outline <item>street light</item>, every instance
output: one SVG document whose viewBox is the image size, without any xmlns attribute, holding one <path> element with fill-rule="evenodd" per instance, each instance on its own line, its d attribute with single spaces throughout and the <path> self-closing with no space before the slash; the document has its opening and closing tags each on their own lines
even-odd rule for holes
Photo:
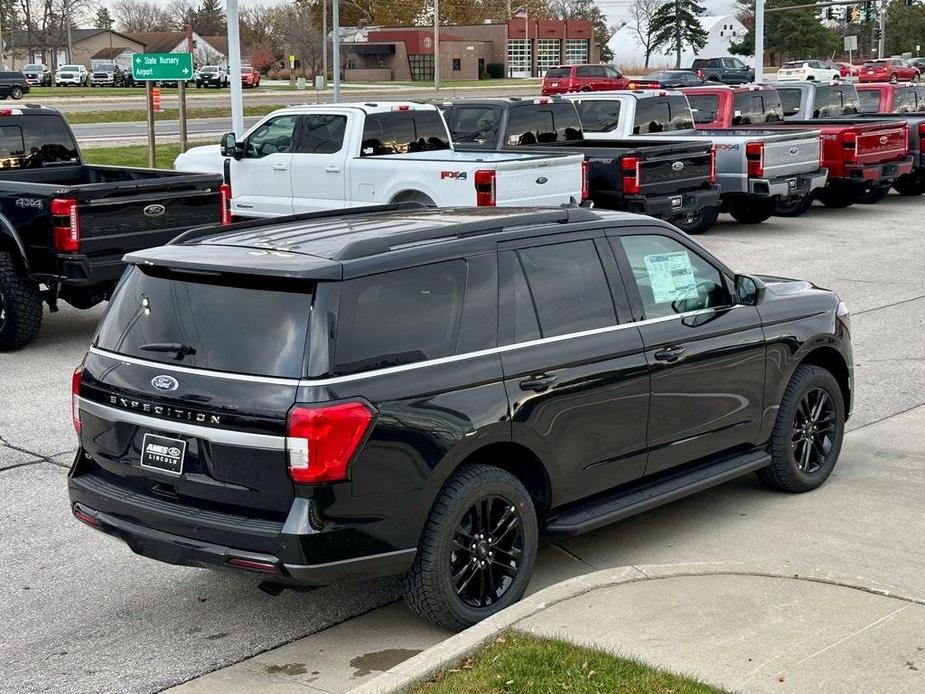
<svg viewBox="0 0 925 694">
<path fill-rule="evenodd" d="M 529 35 L 529 22 L 528 5 L 526 2 L 525 4 L 512 10 L 512 17 L 517 16 L 513 13 L 518 13 L 523 10 L 525 23 L 525 45 L 527 65 L 527 74 L 528 78 L 533 76 L 532 63 L 532 54 Z"/>
</svg>

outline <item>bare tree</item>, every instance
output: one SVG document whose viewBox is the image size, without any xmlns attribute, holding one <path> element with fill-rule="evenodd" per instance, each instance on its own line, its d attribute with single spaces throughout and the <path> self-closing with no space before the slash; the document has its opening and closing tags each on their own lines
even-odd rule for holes
<svg viewBox="0 0 925 694">
<path fill-rule="evenodd" d="M 118 29 L 120 31 L 128 33 L 139 33 L 168 31 L 174 29 L 172 14 L 164 7 L 150 0 L 118 0 L 113 7 Z"/>
<path fill-rule="evenodd" d="M 644 50 L 645 67 L 648 68 L 651 56 L 655 48 L 655 33 L 652 27 L 652 18 L 662 3 L 658 0 L 635 0 L 630 10 L 630 18 L 629 26 L 636 39 L 637 44 Z"/>
</svg>

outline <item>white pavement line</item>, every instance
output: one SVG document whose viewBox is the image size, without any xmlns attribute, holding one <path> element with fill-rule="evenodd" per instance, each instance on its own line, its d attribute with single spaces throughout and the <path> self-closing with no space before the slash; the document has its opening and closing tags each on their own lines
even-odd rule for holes
<svg viewBox="0 0 925 694">
<path fill-rule="evenodd" d="M 537 592 L 510 607 L 430 648 L 351 690 L 348 694 L 397 694 L 470 656 L 498 636 L 518 623 L 554 605 L 598 589 L 652 580 L 668 578 L 706 576 L 751 576 L 815 582 L 856 590 L 925 606 L 925 595 L 917 596 L 899 595 L 881 586 L 872 586 L 855 583 L 857 577 L 825 572 L 814 568 L 800 569 L 790 564 L 771 565 L 747 564 L 740 562 L 707 562 L 702 563 L 629 566 L 603 570 L 567 580 Z"/>
</svg>

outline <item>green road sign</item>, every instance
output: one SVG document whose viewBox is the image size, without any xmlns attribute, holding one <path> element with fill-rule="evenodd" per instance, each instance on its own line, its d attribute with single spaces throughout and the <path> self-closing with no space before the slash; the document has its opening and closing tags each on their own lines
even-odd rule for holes
<svg viewBox="0 0 925 694">
<path fill-rule="evenodd" d="M 159 53 L 145 54 L 137 53 L 133 56 L 132 69 L 132 75 L 135 80 L 144 81 L 167 80 L 189 80 L 193 77 L 192 58 L 191 53 Z"/>
</svg>

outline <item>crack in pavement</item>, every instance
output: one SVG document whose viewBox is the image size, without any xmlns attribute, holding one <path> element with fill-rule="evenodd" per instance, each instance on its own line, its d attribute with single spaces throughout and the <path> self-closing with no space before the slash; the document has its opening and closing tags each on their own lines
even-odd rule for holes
<svg viewBox="0 0 925 694">
<path fill-rule="evenodd" d="M 872 308 L 854 312 L 851 312 L 852 317 L 857 316 L 876 311 L 901 305 L 925 299 L 925 294 L 901 300 L 895 302 Z"/>
<path fill-rule="evenodd" d="M 598 570 L 599 567 L 595 566 L 558 543 L 552 543 L 551 546 L 553 547 L 574 560 L 577 561 L 594 570 Z"/>
<path fill-rule="evenodd" d="M 64 464 L 54 460 L 52 456 L 47 456 L 37 452 L 17 446 L 11 443 L 0 434 L 0 445 L 9 449 L 32 456 L 36 459 L 8 467 L 3 469 L 13 469 L 27 465 L 43 462 L 51 464 L 58 467 L 69 468 L 71 464 Z M 53 455 L 61 455 L 69 452 L 74 449 L 69 449 Z"/>
</svg>

